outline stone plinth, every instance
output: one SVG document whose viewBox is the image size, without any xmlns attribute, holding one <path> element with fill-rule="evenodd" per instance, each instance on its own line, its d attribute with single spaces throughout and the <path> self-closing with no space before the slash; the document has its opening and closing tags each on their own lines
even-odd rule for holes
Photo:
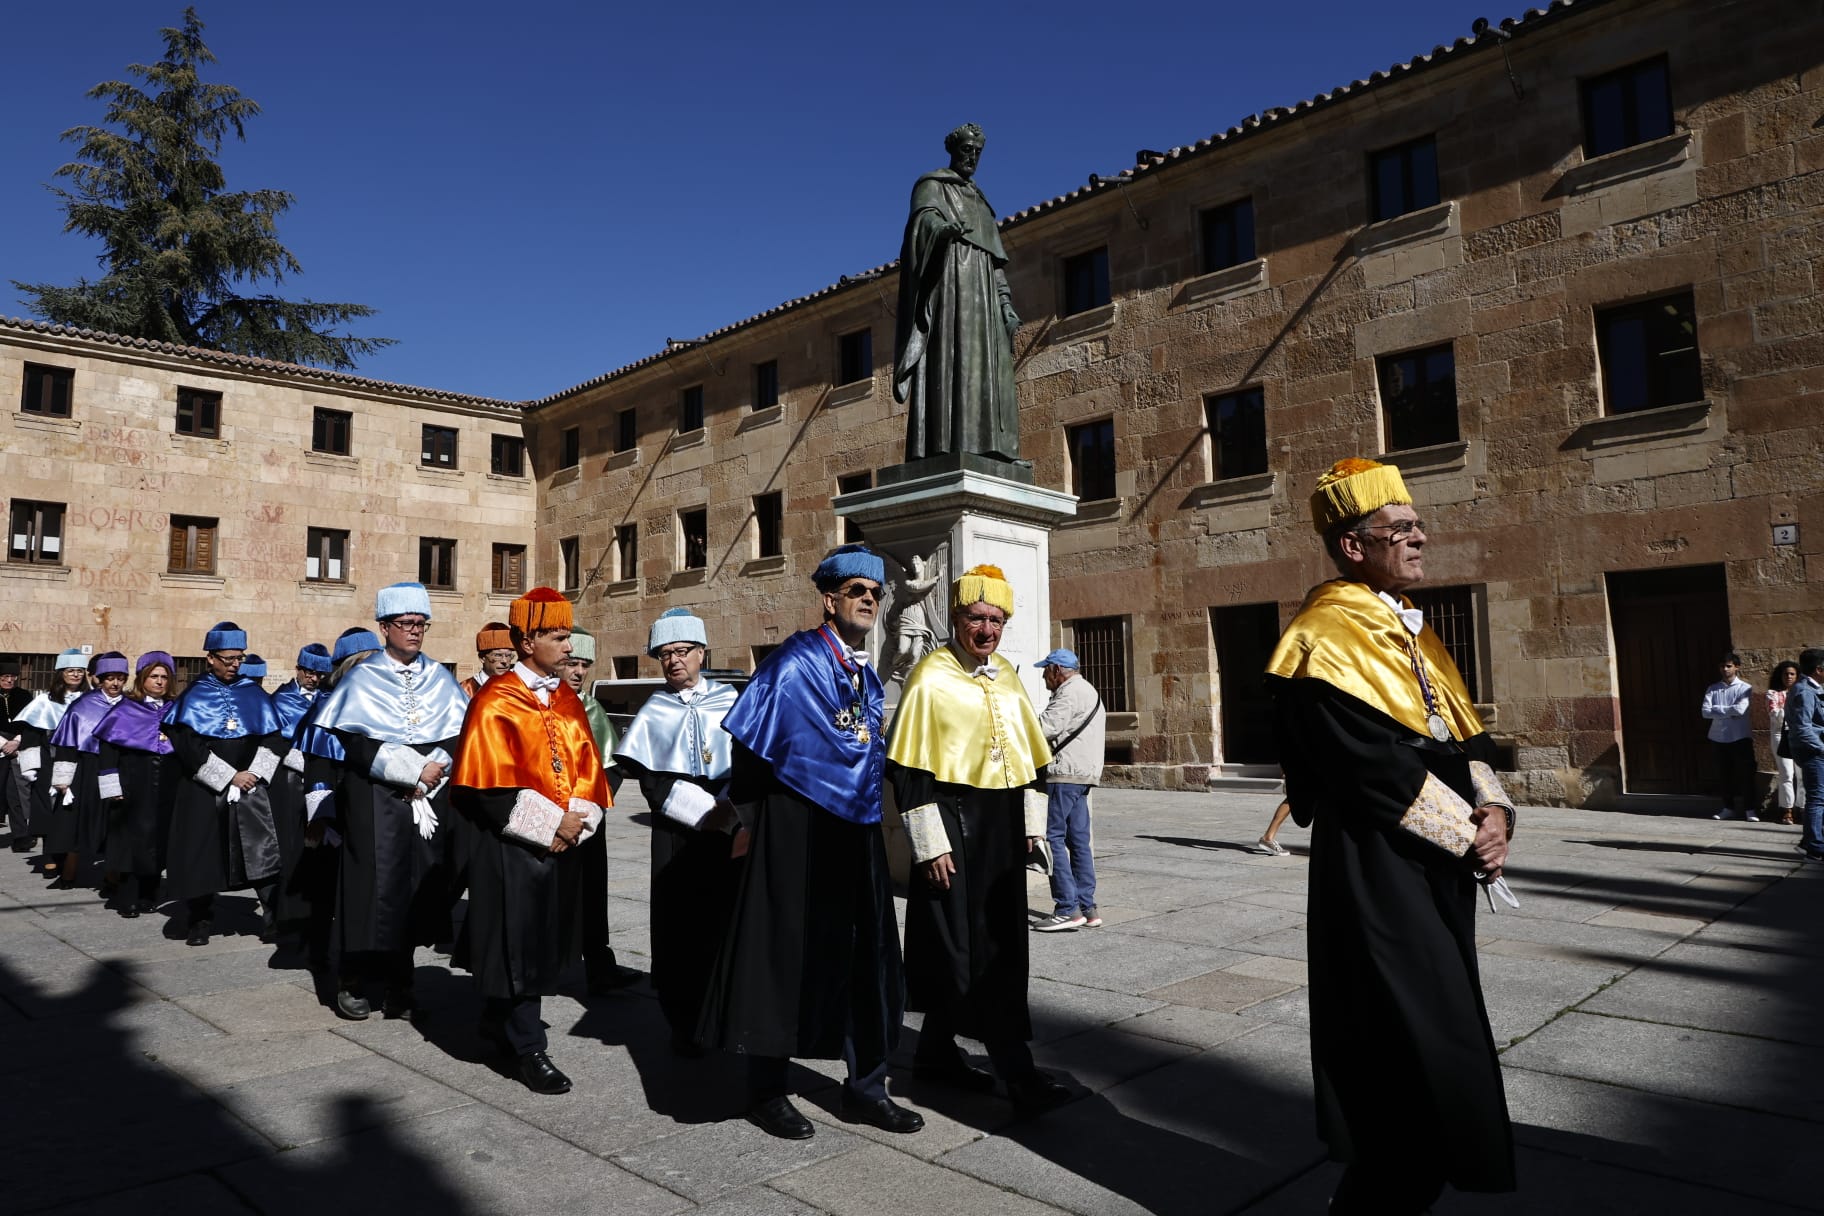
<svg viewBox="0 0 1824 1216">
<path fill-rule="evenodd" d="M 1035 705 L 1043 706 L 1047 696 L 1034 662 L 1052 648 L 1050 600 L 1050 532 L 1076 512 L 1076 498 L 1014 478 L 1031 470 L 1007 467 L 1008 477 L 967 466 L 929 475 L 904 478 L 882 469 L 879 486 L 834 498 L 837 516 L 855 520 L 872 546 L 908 573 L 916 557 L 938 584 L 909 613 L 910 633 L 929 630 L 937 644 L 948 638 L 948 586 L 964 570 L 986 562 L 1000 567 L 1015 590 L 1015 609 L 998 652 L 1016 665 Z M 894 623 L 899 606 L 888 603 L 879 646 L 883 678 L 893 675 L 889 665 L 895 646 Z M 905 596 L 903 582 L 890 570 L 894 595 Z"/>
</svg>

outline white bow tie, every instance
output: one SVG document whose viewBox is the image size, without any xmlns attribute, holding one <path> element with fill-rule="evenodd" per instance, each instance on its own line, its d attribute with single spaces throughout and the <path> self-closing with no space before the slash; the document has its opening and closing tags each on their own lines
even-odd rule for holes
<svg viewBox="0 0 1824 1216">
<path fill-rule="evenodd" d="M 972 678 L 978 676 L 984 676 L 991 680 L 997 679 L 998 671 L 992 664 L 984 663 L 973 670 L 970 674 Z"/>
<path fill-rule="evenodd" d="M 1410 633 L 1416 636 L 1421 632 L 1425 624 L 1423 612 L 1417 608 L 1404 608 L 1395 597 L 1383 592 L 1376 593 L 1393 611 Z"/>
<path fill-rule="evenodd" d="M 528 687 L 534 691 L 554 692 L 561 682 L 561 677 L 554 676 L 550 677 L 535 678 L 529 682 Z"/>
<path fill-rule="evenodd" d="M 870 654 L 867 651 L 858 649 L 848 649 L 847 656 L 850 661 L 860 665 L 865 665 L 871 662 Z"/>
</svg>

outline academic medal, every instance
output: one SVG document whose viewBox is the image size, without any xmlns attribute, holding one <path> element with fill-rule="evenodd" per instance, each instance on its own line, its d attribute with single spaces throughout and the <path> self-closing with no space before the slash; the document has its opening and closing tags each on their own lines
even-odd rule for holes
<svg viewBox="0 0 1824 1216">
<path fill-rule="evenodd" d="M 1431 713 L 1427 719 L 1427 727 L 1432 738 L 1441 743 L 1450 741 L 1451 735 L 1448 727 L 1442 716 L 1436 713 Z"/>
</svg>

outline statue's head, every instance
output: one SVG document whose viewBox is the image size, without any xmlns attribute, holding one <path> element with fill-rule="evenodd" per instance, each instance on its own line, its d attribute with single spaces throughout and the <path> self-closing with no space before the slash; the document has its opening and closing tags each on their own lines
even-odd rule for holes
<svg viewBox="0 0 1824 1216">
<path fill-rule="evenodd" d="M 945 139 L 945 147 L 951 158 L 951 168 L 966 178 L 972 176 L 979 162 L 980 155 L 985 144 L 985 135 L 979 124 L 967 123 L 950 132 Z"/>
</svg>

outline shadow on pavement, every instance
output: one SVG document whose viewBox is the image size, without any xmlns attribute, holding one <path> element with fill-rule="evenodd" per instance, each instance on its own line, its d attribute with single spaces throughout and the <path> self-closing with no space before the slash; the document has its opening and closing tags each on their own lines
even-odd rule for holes
<svg viewBox="0 0 1824 1216">
<path fill-rule="evenodd" d="M 374 1108 L 381 1096 L 349 1095 L 337 1101 L 327 1152 L 310 1163 L 288 1162 L 285 1145 L 276 1145 L 141 1049 L 130 1020 L 155 1008 L 126 964 L 94 965 L 84 986 L 54 998 L 0 961 L 0 1005 L 10 1054 L 0 1069 L 0 1116 L 8 1130 L 8 1181 L 0 1191 L 0 1212 L 314 1212 L 341 1207 L 379 1210 L 375 1197 L 394 1197 L 411 1209 L 460 1214 L 475 1211 L 430 1162 L 400 1140 Z M 250 1185 L 262 1192 L 256 1203 L 243 1191 Z M 232 1183 L 217 1171 L 237 1165 Z"/>
</svg>

